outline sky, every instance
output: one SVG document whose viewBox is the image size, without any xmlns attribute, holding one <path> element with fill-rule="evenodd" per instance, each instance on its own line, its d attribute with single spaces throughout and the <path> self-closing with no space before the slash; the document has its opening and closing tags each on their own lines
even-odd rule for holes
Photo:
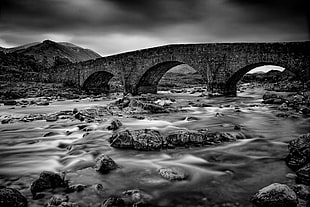
<svg viewBox="0 0 310 207">
<path fill-rule="evenodd" d="M 300 41 L 309 39 L 309 15 L 306 11 L 310 11 L 307 0 L 1 0 L 0 15 L 0 47 L 12 47 L 33 42 L 39 42 L 48 39 L 59 42 L 70 42 L 79 46 L 91 49 L 103 56 L 139 49 L 174 43 L 197 43 L 220 42 L 257 42 L 290 41 Z"/>
</svg>

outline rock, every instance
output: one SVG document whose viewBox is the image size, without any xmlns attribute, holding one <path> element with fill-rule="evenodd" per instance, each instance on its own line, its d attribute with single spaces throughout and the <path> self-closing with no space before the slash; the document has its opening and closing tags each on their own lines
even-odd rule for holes
<svg viewBox="0 0 310 207">
<path fill-rule="evenodd" d="M 310 201 L 310 186 L 308 186 L 301 184 L 297 184 L 293 186 L 292 187 L 292 188 L 296 194 L 297 194 L 298 198 L 305 200 Z"/>
<path fill-rule="evenodd" d="M 101 184 L 97 184 L 95 187 L 97 191 L 103 191 L 104 189 L 103 185 Z"/>
<path fill-rule="evenodd" d="M 125 205 L 125 203 L 123 199 L 116 197 L 111 197 L 107 199 L 102 203 L 101 207 L 124 207 Z"/>
<path fill-rule="evenodd" d="M 56 194 L 52 196 L 49 200 L 47 204 L 47 207 L 58 206 L 64 202 L 68 202 L 69 201 L 69 197 L 66 195 L 62 195 Z"/>
<path fill-rule="evenodd" d="M 80 192 L 84 190 L 87 186 L 86 185 L 78 184 L 77 185 L 73 185 L 68 188 L 68 191 L 71 192 Z"/>
<path fill-rule="evenodd" d="M 4 187 L 6 188 L 0 188 L 0 206 L 3 207 L 27 207 L 27 199 L 17 190 L 12 188 L 8 188 Z"/>
<path fill-rule="evenodd" d="M 173 168 L 162 168 L 158 170 L 159 174 L 164 178 L 171 181 L 176 181 L 185 180 L 188 176 L 182 169 L 175 167 L 171 167 Z"/>
<path fill-rule="evenodd" d="M 234 128 L 234 130 L 241 130 L 241 126 L 239 125 L 235 125 Z"/>
<path fill-rule="evenodd" d="M 45 106 L 49 105 L 49 102 L 45 101 L 43 102 L 37 102 L 36 105 L 41 106 Z"/>
<path fill-rule="evenodd" d="M 121 197 L 123 200 L 126 206 L 143 206 L 152 199 L 152 196 L 140 190 L 136 189 L 132 190 L 128 190 L 123 192 Z"/>
<path fill-rule="evenodd" d="M 286 103 L 282 103 L 284 104 L 282 104 L 277 108 L 281 111 L 288 111 L 288 107 Z"/>
<path fill-rule="evenodd" d="M 96 163 L 94 169 L 98 172 L 105 174 L 109 172 L 118 168 L 118 166 L 109 156 L 102 154 L 96 158 L 95 163 Z"/>
<path fill-rule="evenodd" d="M 60 176 L 60 175 L 53 172 L 45 171 L 43 171 L 40 175 L 40 177 L 31 184 L 31 192 L 34 197 L 39 192 L 41 192 L 49 189 L 62 188 L 67 188 L 68 186 L 67 182 L 63 179 Z"/>
<path fill-rule="evenodd" d="M 159 132 L 155 130 L 149 129 L 143 129 L 139 130 L 126 130 L 118 132 L 112 135 L 112 136 L 109 140 L 111 144 L 112 147 L 121 148 L 128 148 L 132 149 L 148 151 L 153 150 L 158 150 L 162 147 L 163 143 L 163 139 Z"/>
<path fill-rule="evenodd" d="M 297 177 L 296 180 L 299 184 L 300 183 L 307 185 L 310 185 L 310 161 L 309 163 L 305 165 L 305 166 L 298 170 L 296 172 Z"/>
<path fill-rule="evenodd" d="M 193 130 L 179 130 L 169 134 L 166 138 L 167 143 L 176 146 L 184 146 L 193 144 L 194 145 L 199 145 L 204 144 L 205 140 L 205 136 L 203 133 Z"/>
<path fill-rule="evenodd" d="M 308 107 L 303 107 L 299 110 L 303 113 L 302 114 L 306 115 L 310 115 L 310 108 Z"/>
<path fill-rule="evenodd" d="M 43 137 L 47 137 L 60 135 L 60 133 L 58 132 L 49 132 L 45 134 L 44 133 Z"/>
<path fill-rule="evenodd" d="M 17 105 L 17 101 L 13 100 L 4 100 L 2 101 L 4 105 L 10 106 L 14 106 Z"/>
<path fill-rule="evenodd" d="M 110 130 L 115 130 L 119 129 L 122 125 L 121 121 L 120 121 L 117 119 L 116 119 L 112 121 L 110 125 L 110 127 L 109 125 L 107 129 Z"/>
<path fill-rule="evenodd" d="M 294 170 L 296 170 L 302 167 L 308 163 L 310 162 L 310 133 L 303 135 L 289 142 L 288 148 L 289 150 L 289 154 L 286 158 L 286 162 L 288 166 Z"/>
<path fill-rule="evenodd" d="M 270 185 L 259 190 L 259 192 L 254 195 L 251 199 L 251 203 L 252 201 L 256 206 L 261 207 L 297 207 L 298 201 L 298 199 L 296 193 L 290 188 L 286 185 L 284 184 L 274 183 Z"/>
<path fill-rule="evenodd" d="M 78 109 L 76 108 L 75 107 L 72 111 L 73 114 L 77 114 L 78 113 Z"/>
<path fill-rule="evenodd" d="M 48 116 L 46 118 L 47 123 L 48 122 L 54 122 L 58 120 L 58 116 L 52 115 Z"/>
<path fill-rule="evenodd" d="M 63 202 L 57 207 L 79 207 L 79 205 L 75 203 L 69 202 Z"/>
</svg>

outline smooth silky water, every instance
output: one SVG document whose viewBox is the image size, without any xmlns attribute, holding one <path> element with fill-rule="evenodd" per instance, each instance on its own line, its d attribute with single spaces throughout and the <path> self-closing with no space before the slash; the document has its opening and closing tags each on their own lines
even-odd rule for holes
<svg viewBox="0 0 310 207">
<path fill-rule="evenodd" d="M 139 189 L 151 196 L 151 203 L 157 206 L 205 206 L 224 203 L 238 203 L 243 206 L 251 206 L 249 200 L 251 196 L 261 188 L 272 183 L 294 183 L 293 176 L 288 176 L 292 172 L 286 165 L 284 159 L 288 153 L 287 143 L 291 140 L 302 134 L 310 132 L 310 118 L 285 118 L 275 117 L 274 108 L 261 104 L 263 90 L 249 90 L 231 98 L 218 97 L 214 98 L 200 98 L 194 95 L 186 94 L 172 94 L 179 104 L 184 106 L 187 112 L 149 115 L 145 120 L 139 120 L 131 118 L 117 117 L 123 124 L 123 128 L 132 129 L 138 129 L 149 128 L 159 130 L 163 135 L 178 129 L 197 129 L 206 128 L 216 131 L 239 133 L 233 128 L 236 124 L 241 126 L 241 132 L 245 134 L 248 139 L 212 146 L 202 147 L 180 148 L 150 152 L 114 149 L 109 144 L 107 140 L 113 133 L 105 129 L 113 117 L 107 117 L 100 123 L 87 123 L 87 131 L 79 130 L 78 126 L 85 124 L 79 121 L 61 120 L 55 122 L 37 121 L 25 123 L 5 124 L 0 125 L 0 175 L 2 185 L 14 187 L 22 191 L 27 197 L 31 206 L 42 206 L 47 199 L 37 200 L 32 200 L 29 188 L 31 181 L 36 178 L 41 171 L 46 170 L 61 172 L 66 172 L 66 179 L 70 179 L 70 184 L 83 184 L 89 186 L 83 191 L 69 194 L 71 200 L 78 203 L 82 206 L 96 206 L 108 197 L 130 189 Z M 30 106 L 26 108 L 0 106 L 0 115 L 11 114 L 19 115 L 33 113 L 48 113 L 67 110 L 88 108 L 95 105 L 107 105 L 108 101 L 93 102 L 83 101 L 79 102 L 66 101 L 53 103 L 49 106 Z M 92 169 L 95 157 L 100 153 L 104 153 L 112 157 L 121 168 L 104 175 L 99 174 Z M 177 166 L 185 170 L 189 175 L 188 180 L 171 182 L 161 177 L 157 172 L 158 168 Z M 187 104 L 198 99 L 208 103 L 213 107 L 191 107 Z M 104 189 L 100 191 L 95 189 L 95 184 L 102 184 Z M 68 149 L 59 147 L 69 145 Z M 51 131 L 50 136 L 43 136 Z"/>
</svg>

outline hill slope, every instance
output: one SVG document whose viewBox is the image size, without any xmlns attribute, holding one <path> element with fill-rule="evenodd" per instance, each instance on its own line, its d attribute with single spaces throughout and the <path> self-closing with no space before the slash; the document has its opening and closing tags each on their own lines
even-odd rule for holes
<svg viewBox="0 0 310 207">
<path fill-rule="evenodd" d="M 46 40 L 41 43 L 32 43 L 25 45 L 13 48 L 0 48 L 5 53 L 14 53 L 29 56 L 33 56 L 36 61 L 47 68 L 59 63 L 74 62 L 84 61 L 101 57 L 100 55 L 91 50 L 82 48 L 70 43 L 62 42 L 58 43 L 50 40 Z"/>
</svg>

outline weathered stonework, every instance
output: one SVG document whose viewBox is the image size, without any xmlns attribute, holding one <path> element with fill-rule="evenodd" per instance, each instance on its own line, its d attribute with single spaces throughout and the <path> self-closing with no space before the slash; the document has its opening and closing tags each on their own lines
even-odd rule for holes
<svg viewBox="0 0 310 207">
<path fill-rule="evenodd" d="M 221 43 L 199 44 L 168 45 L 164 46 L 134 51 L 73 64 L 66 65 L 51 69 L 50 80 L 57 82 L 68 82 L 81 87 L 97 87 L 107 87 L 108 82 L 114 75 L 122 81 L 125 92 L 134 94 L 143 93 L 156 93 L 157 89 L 157 85 L 162 76 L 170 69 L 175 66 L 182 64 L 187 64 L 200 73 L 207 83 L 209 91 L 222 93 L 226 95 L 236 95 L 236 84 L 242 77 L 247 72 L 256 67 L 266 65 L 275 65 L 283 67 L 291 71 L 305 80 L 310 80 L 310 40 L 303 42 L 260 43 Z"/>
</svg>

